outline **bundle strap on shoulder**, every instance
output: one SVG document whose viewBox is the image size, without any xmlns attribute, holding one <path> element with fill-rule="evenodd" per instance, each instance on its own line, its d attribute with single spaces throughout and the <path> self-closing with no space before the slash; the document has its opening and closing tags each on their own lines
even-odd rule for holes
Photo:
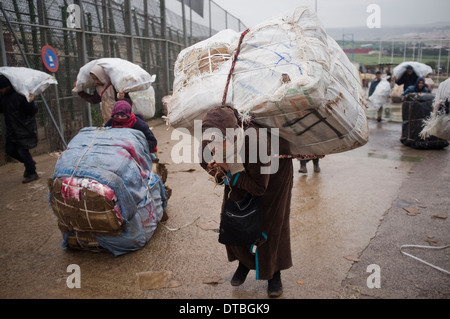
<svg viewBox="0 0 450 319">
<path fill-rule="evenodd" d="M 111 86 L 111 82 L 109 82 L 102 92 L 100 96 L 102 98 L 103 95 L 107 89 Z"/>
<path fill-rule="evenodd" d="M 239 55 L 241 46 L 243 39 L 245 36 L 250 30 L 251 29 L 248 29 L 243 32 L 242 33 L 239 40 L 238 46 L 235 53 L 233 58 L 231 67 L 228 75 L 226 84 L 223 96 L 222 102 L 222 106 L 224 106 L 226 103 L 226 98 L 229 85 L 231 78 L 237 59 L 238 55 Z"/>
<path fill-rule="evenodd" d="M 257 245 L 253 244 L 252 244 L 250 248 L 250 250 L 251 254 L 255 256 L 255 264 L 256 276 L 256 280 L 259 280 L 259 270 L 258 253 L 258 249 Z M 266 241 L 268 237 L 266 236 L 268 235 L 263 232 L 262 233 L 262 238 L 263 236 Z"/>
</svg>

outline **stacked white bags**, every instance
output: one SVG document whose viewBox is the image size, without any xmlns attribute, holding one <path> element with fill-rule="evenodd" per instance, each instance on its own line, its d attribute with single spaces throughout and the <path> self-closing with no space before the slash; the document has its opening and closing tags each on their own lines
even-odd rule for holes
<svg viewBox="0 0 450 319">
<path fill-rule="evenodd" d="M 306 7 L 300 7 L 277 18 L 271 19 L 252 28 L 244 37 L 228 91 L 226 102 L 259 125 L 270 128 L 279 128 L 279 135 L 290 142 L 291 154 L 320 155 L 342 152 L 364 145 L 368 139 L 368 130 L 365 109 L 365 102 L 359 73 L 335 41 L 327 35 L 314 12 Z M 168 120 L 172 126 L 191 128 L 194 120 L 199 119 L 212 107 L 221 104 L 228 74 L 231 67 L 232 57 L 237 47 L 240 35 L 226 30 L 207 40 L 185 49 L 179 54 L 175 67 L 174 91 L 169 103 Z M 203 57 L 200 62 L 185 64 L 188 56 Z M 204 66 L 205 61 L 211 61 L 210 67 Z"/>
</svg>

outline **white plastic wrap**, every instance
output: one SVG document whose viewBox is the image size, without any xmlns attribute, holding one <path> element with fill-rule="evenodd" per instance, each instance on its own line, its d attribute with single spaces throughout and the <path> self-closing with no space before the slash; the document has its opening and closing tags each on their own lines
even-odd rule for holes
<svg viewBox="0 0 450 319">
<path fill-rule="evenodd" d="M 431 136 L 435 136 L 442 139 L 450 140 L 450 113 L 446 113 L 444 109 L 440 108 L 442 104 L 446 102 L 447 99 L 450 99 L 450 78 L 439 84 L 437 92 L 434 101 L 434 105 L 432 114 L 424 122 L 424 127 L 419 136 L 424 139 Z"/>
<path fill-rule="evenodd" d="M 151 85 L 147 90 L 142 91 L 130 92 L 129 95 L 133 103 L 132 106 L 132 112 L 141 115 L 146 121 L 154 117 L 155 111 L 155 93 L 154 89 Z"/>
<path fill-rule="evenodd" d="M 26 97 L 27 101 L 30 102 L 29 97 L 30 93 L 36 96 L 40 94 L 46 90 L 51 84 L 58 84 L 54 76 L 41 71 L 29 68 L 23 67 L 8 67 L 0 67 L 0 73 L 7 77 L 13 87 L 17 92 Z"/>
<path fill-rule="evenodd" d="M 432 71 L 431 67 L 425 64 L 419 62 L 411 61 L 405 61 L 396 66 L 393 70 L 393 76 L 398 80 L 403 74 L 406 70 L 406 67 L 409 65 L 413 68 L 414 72 L 420 77 L 424 77 L 431 73 L 432 73 Z"/>
<path fill-rule="evenodd" d="M 89 88 L 94 88 L 95 84 L 90 76 L 90 72 L 93 66 L 97 64 L 101 66 L 109 77 L 112 84 L 118 92 L 126 92 L 143 91 L 149 89 L 149 88 L 155 80 L 156 75 L 151 76 L 150 74 L 139 66 L 129 61 L 118 58 L 100 58 L 102 59 L 93 60 L 81 67 L 77 76 L 76 87 L 71 91 L 74 93 L 84 91 Z"/>
<path fill-rule="evenodd" d="M 244 37 L 228 91 L 226 102 L 262 126 L 270 128 L 279 128 L 280 136 L 289 141 L 292 154 L 322 155 L 340 152 L 364 145 L 368 139 L 368 130 L 365 112 L 365 102 L 359 73 L 336 42 L 326 34 L 314 11 L 306 7 L 300 7 L 253 27 Z M 188 78 L 184 72 L 175 71 L 174 93 L 169 102 L 169 122 L 175 127 L 192 127 L 194 120 L 202 118 L 209 108 L 221 104 L 227 77 L 231 66 L 231 58 L 206 75 Z M 239 41 L 239 34 L 235 36 L 228 52 L 232 57 Z M 190 47 L 183 52 L 184 57 L 194 48 Z M 202 45 L 211 45 L 207 41 Z"/>
<path fill-rule="evenodd" d="M 210 108 L 221 103 L 224 90 L 231 64 L 232 54 L 237 44 L 240 34 L 230 29 L 226 29 L 209 38 L 183 50 L 179 54 L 175 63 L 174 74 L 173 94 L 168 100 L 167 106 L 171 124 L 176 127 L 192 127 L 194 119 L 201 119 L 203 114 Z"/>
<path fill-rule="evenodd" d="M 368 106 L 371 108 L 378 110 L 386 103 L 391 93 L 391 89 L 390 84 L 385 78 L 380 79 L 380 83 L 376 86 L 375 90 L 372 95 L 368 98 Z"/>
</svg>

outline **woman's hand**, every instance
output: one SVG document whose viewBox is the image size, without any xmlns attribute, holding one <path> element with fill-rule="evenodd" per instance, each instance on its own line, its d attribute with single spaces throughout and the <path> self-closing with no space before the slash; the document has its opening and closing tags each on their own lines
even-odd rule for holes
<svg viewBox="0 0 450 319">
<path fill-rule="evenodd" d="M 218 180 L 222 180 L 222 179 L 226 174 L 227 171 L 224 171 L 224 170 L 221 165 L 220 165 L 213 160 L 213 161 L 210 162 L 207 167 L 207 171 L 210 175 L 214 177 Z"/>
</svg>

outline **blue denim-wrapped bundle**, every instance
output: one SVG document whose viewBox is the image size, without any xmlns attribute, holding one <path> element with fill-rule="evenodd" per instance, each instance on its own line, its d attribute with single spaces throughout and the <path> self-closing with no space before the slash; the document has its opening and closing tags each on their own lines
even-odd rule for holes
<svg viewBox="0 0 450 319">
<path fill-rule="evenodd" d="M 88 127 L 82 129 L 72 140 L 57 162 L 53 176 L 53 180 L 66 177 L 79 178 L 94 180 L 109 187 L 114 191 L 123 219 L 123 224 L 118 234 L 100 234 L 94 231 L 93 236 L 100 246 L 108 250 L 116 256 L 142 248 L 151 238 L 160 220 L 167 205 L 168 196 L 164 185 L 158 175 L 152 172 L 152 156 L 149 152 L 147 142 L 143 133 L 137 130 L 125 128 L 106 128 Z M 67 238 L 77 230 L 63 231 L 63 246 L 67 247 Z M 53 197 L 50 191 L 49 200 Z"/>
</svg>

